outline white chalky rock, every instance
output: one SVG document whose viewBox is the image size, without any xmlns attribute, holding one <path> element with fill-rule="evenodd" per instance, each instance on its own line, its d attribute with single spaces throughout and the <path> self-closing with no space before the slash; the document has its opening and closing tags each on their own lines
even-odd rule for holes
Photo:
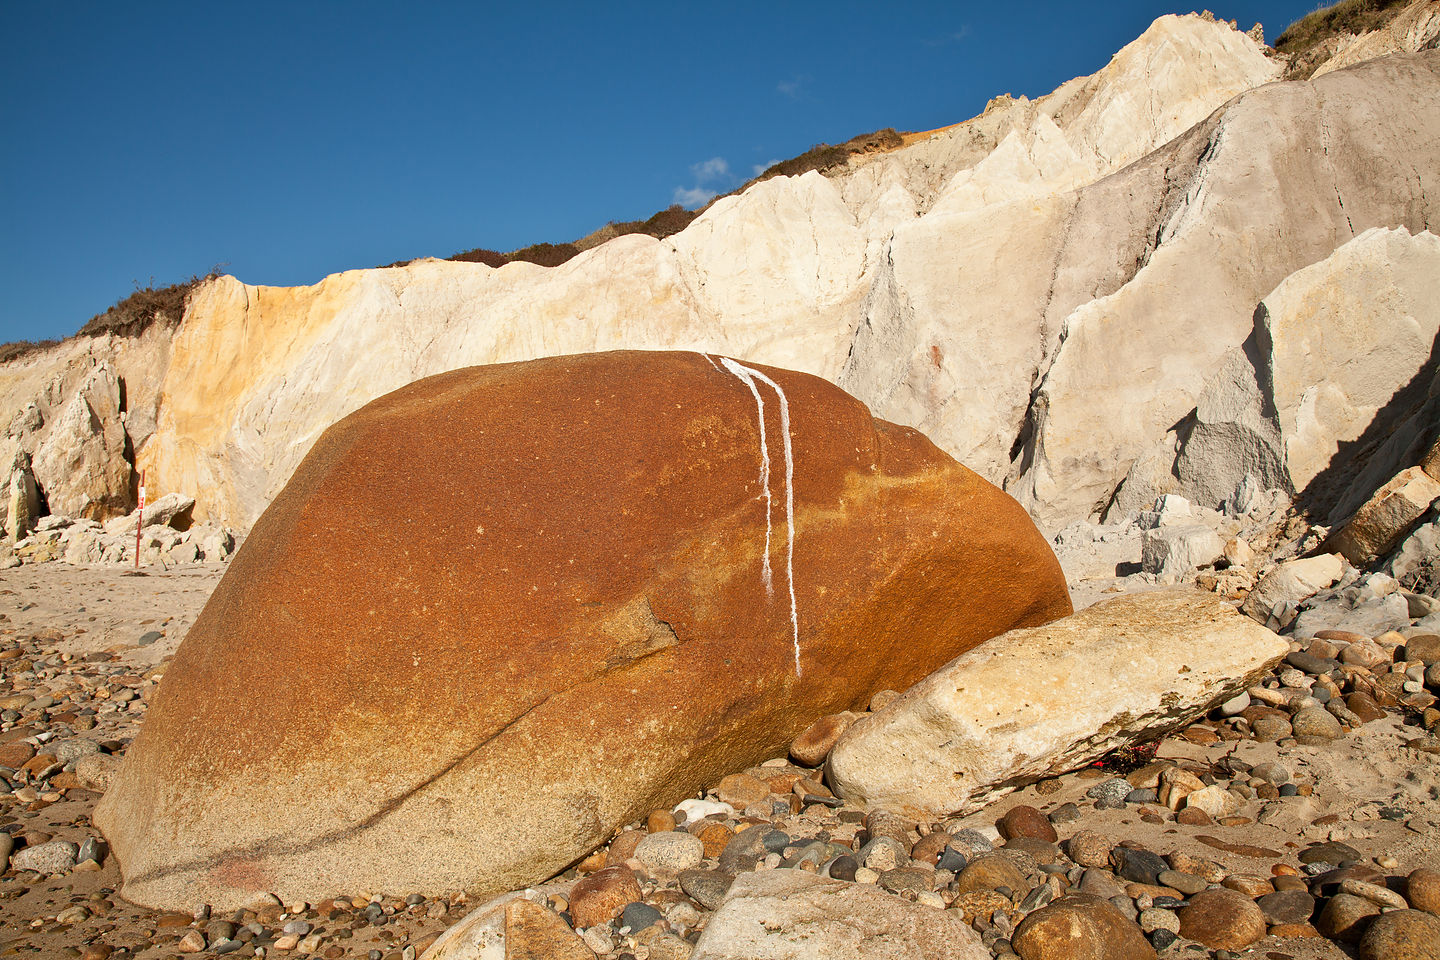
<svg viewBox="0 0 1440 960">
<path fill-rule="evenodd" d="M 1266 622 L 1277 605 L 1298 603 L 1336 582 L 1344 573 L 1345 562 L 1337 554 L 1326 554 L 1284 563 L 1265 575 L 1247 597 L 1242 607 L 1243 612 L 1262 623 Z"/>
<path fill-rule="evenodd" d="M 728 818 L 735 816 L 735 808 L 729 804 L 723 802 L 692 798 L 682 801 L 674 808 L 674 812 L 684 813 L 687 823 L 691 823 L 710 816 L 718 815 Z"/>
<path fill-rule="evenodd" d="M 971 650 L 917 684 L 891 704 L 845 732 L 830 755 L 828 772 L 837 794 L 849 800 L 890 809 L 917 818 L 968 812 L 1031 781 L 1074 769 L 1127 742 L 1173 729 L 1257 682 L 1289 649 L 1287 641 L 1244 617 L 1213 594 L 1178 588 L 1111 599 L 1043 627 L 1012 631 Z"/>
<path fill-rule="evenodd" d="M 910 902 L 869 885 L 820 878 L 801 870 L 775 870 L 741 874 L 736 878 L 719 909 L 711 916 L 690 960 L 907 960 L 920 956 L 930 960 L 989 960 L 991 953 L 957 913 Z"/>
</svg>

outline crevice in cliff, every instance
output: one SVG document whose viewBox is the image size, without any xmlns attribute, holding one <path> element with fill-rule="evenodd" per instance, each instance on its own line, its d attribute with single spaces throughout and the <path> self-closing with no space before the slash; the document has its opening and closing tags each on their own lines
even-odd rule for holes
<svg viewBox="0 0 1440 960">
<path fill-rule="evenodd" d="M 1329 147 L 1331 140 L 1330 130 L 1325 118 L 1325 103 L 1323 95 L 1317 85 L 1310 83 L 1311 89 L 1314 94 L 1316 118 L 1322 155 L 1330 172 L 1332 185 L 1340 212 L 1344 216 L 1351 238 L 1356 235 L 1354 225 L 1345 206 L 1339 183 L 1339 172 L 1330 156 Z"/>
<path fill-rule="evenodd" d="M 1225 105 L 1191 131 L 1189 136 L 1200 145 L 1193 159 L 1187 159 L 1183 152 L 1190 144 L 1178 145 L 1179 157 L 1167 164 L 1163 176 L 1163 185 L 1157 205 L 1146 229 L 1146 244 L 1137 257 L 1134 269 L 1125 282 L 1134 278 L 1148 265 L 1159 248 L 1178 233 L 1181 219 L 1192 204 L 1198 202 L 1206 182 L 1209 163 L 1219 154 L 1229 110 Z"/>
</svg>

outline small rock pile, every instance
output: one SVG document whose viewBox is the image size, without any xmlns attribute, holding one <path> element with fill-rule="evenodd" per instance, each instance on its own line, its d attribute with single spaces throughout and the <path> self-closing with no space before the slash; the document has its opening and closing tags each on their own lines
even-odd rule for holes
<svg viewBox="0 0 1440 960">
<path fill-rule="evenodd" d="M 135 563 L 137 543 L 136 531 L 143 517 L 140 510 L 101 523 L 91 519 L 52 515 L 38 518 L 27 533 L 11 543 L 0 538 L 0 569 L 28 564 L 58 561 L 78 565 L 115 565 Z M 140 563 L 168 568 L 172 564 L 225 561 L 236 550 L 236 535 L 233 530 L 208 524 L 192 524 L 190 520 L 195 498 L 169 493 L 144 509 L 143 524 L 138 540 Z"/>
</svg>

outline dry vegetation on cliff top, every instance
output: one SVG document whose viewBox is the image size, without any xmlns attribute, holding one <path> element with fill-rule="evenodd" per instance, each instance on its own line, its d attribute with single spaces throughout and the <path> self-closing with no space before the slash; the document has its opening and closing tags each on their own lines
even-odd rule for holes
<svg viewBox="0 0 1440 960">
<path fill-rule="evenodd" d="M 1330 38 L 1346 34 L 1358 35 L 1378 29 L 1389 23 L 1412 0 L 1342 0 L 1337 3 L 1316 10 L 1291 24 L 1280 34 L 1274 45 L 1277 52 L 1290 56 L 1297 56 L 1307 52 Z"/>
</svg>

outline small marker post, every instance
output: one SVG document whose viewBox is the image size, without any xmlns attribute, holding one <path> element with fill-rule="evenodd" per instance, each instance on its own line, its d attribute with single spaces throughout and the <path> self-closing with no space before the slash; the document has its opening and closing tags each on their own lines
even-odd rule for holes
<svg viewBox="0 0 1440 960">
<path fill-rule="evenodd" d="M 144 469 L 141 473 L 138 494 L 138 510 L 135 555 L 135 568 L 138 572 L 140 561 L 140 554 L 141 532 L 143 528 L 143 512 L 146 499 L 146 490 L 144 482 Z"/>
</svg>

